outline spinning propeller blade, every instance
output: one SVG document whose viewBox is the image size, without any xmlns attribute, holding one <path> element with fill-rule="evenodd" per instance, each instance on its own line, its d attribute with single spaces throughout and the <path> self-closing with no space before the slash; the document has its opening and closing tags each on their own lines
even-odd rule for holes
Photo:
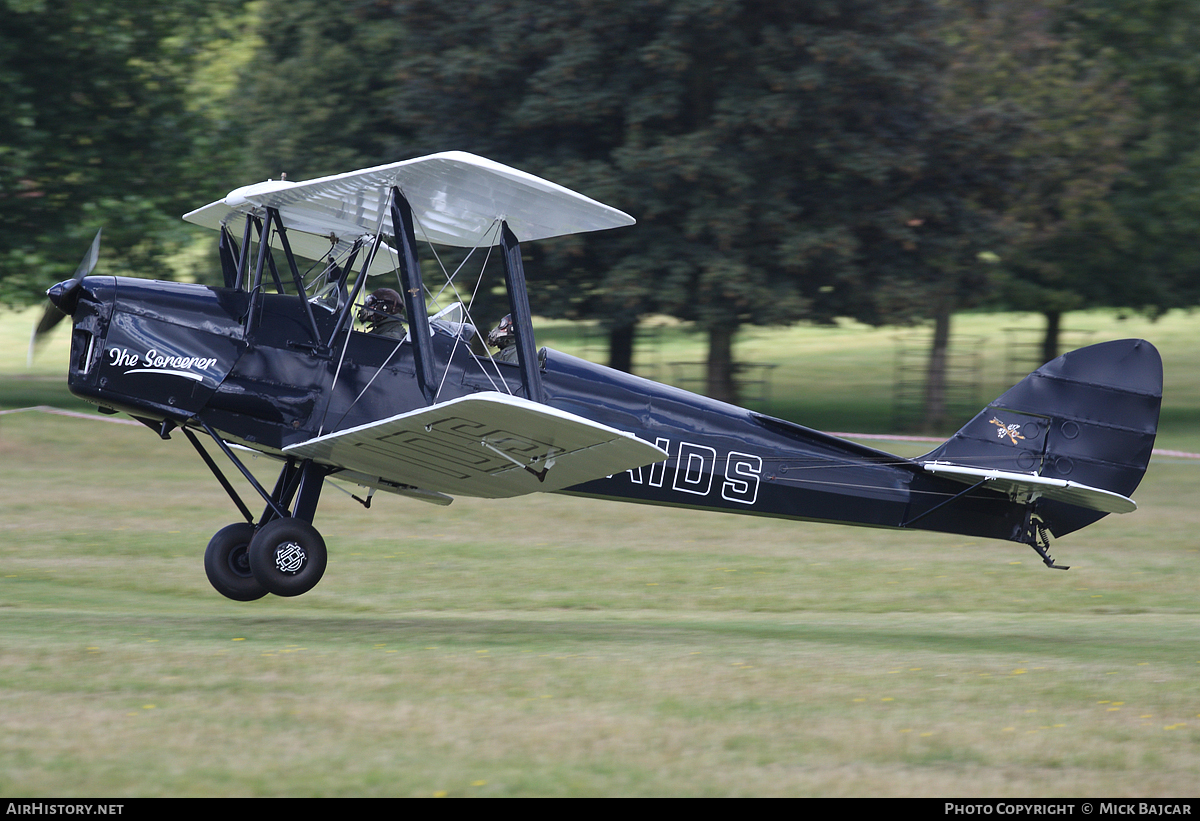
<svg viewBox="0 0 1200 821">
<path fill-rule="evenodd" d="M 98 230 L 93 242 L 71 278 L 55 285 L 47 291 L 49 302 L 40 320 L 35 327 L 31 337 L 28 360 L 31 365 L 37 347 L 49 332 L 64 318 L 73 312 L 79 288 L 84 278 L 90 274 L 97 264 L 102 230 Z"/>
</svg>

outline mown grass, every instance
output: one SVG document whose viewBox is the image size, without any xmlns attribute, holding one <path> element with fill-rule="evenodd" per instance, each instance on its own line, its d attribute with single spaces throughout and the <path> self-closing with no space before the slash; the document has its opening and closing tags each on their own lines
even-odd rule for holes
<svg viewBox="0 0 1200 821">
<path fill-rule="evenodd" d="M 237 513 L 181 436 L 165 443 L 141 426 L 19 412 L 0 421 L 0 795 L 232 795 L 678 795 L 1195 796 L 1200 759 L 1200 607 L 1197 603 L 1200 462 L 1159 456 L 1136 494 L 1140 511 L 1110 518 L 1056 543 L 1053 553 L 1072 570 L 1054 573 L 1019 545 L 930 534 L 833 527 L 544 496 L 497 502 L 459 499 L 447 510 L 388 496 L 368 510 L 328 488 L 317 521 L 332 549 L 326 579 L 306 596 L 238 604 L 219 597 L 203 577 L 203 545 Z M 890 336 L 851 328 L 825 343 L 816 329 L 796 329 L 769 343 L 773 350 L 797 352 L 790 367 L 804 407 L 856 407 L 873 376 L 885 371 Z M 1158 343 L 1168 365 L 1167 409 L 1161 445 L 1200 451 L 1193 419 L 1200 400 L 1189 316 L 1171 316 L 1154 327 L 1103 320 Z"/>
</svg>

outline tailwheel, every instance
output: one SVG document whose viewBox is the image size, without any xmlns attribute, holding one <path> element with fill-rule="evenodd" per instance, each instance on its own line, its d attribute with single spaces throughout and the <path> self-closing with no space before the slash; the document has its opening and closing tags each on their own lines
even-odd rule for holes
<svg viewBox="0 0 1200 821">
<path fill-rule="evenodd" d="M 1031 507 L 1027 507 L 1026 511 L 1021 540 L 1037 552 L 1046 566 L 1051 569 L 1069 570 L 1070 566 L 1059 565 L 1055 563 L 1049 552 L 1050 546 L 1050 532 L 1040 517 L 1034 515 Z"/>
<path fill-rule="evenodd" d="M 212 537 L 206 549 L 204 562 L 206 574 L 213 587 L 225 597 L 238 601 L 252 601 L 264 597 L 268 591 L 252 574 L 249 561 L 249 546 L 255 534 L 255 526 L 245 521 L 224 527 Z"/>
<path fill-rule="evenodd" d="M 261 527 L 250 542 L 248 552 L 249 566 L 254 578 L 267 592 L 286 597 L 298 596 L 312 589 L 322 577 L 327 563 L 327 553 L 324 540 L 312 525 L 299 519 L 289 517 L 275 519 Z"/>
</svg>

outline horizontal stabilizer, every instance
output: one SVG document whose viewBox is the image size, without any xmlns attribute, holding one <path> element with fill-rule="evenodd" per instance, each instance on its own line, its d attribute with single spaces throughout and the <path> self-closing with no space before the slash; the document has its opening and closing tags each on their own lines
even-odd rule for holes
<svg viewBox="0 0 1200 821">
<path fill-rule="evenodd" d="M 1067 480 L 1044 477 L 1039 475 L 984 468 L 975 468 L 940 462 L 926 462 L 923 466 L 926 471 L 970 484 L 984 482 L 986 487 L 1005 493 L 1018 502 L 1030 502 L 1041 497 L 1105 513 L 1127 513 L 1136 510 L 1136 504 L 1132 499 L 1117 493 L 1081 484 Z"/>
<path fill-rule="evenodd" d="M 557 490 L 663 460 L 668 453 L 630 434 L 542 404 L 496 392 L 484 392 L 320 437 L 284 448 L 285 454 L 344 468 L 354 474 L 452 495 L 500 498 Z"/>
</svg>

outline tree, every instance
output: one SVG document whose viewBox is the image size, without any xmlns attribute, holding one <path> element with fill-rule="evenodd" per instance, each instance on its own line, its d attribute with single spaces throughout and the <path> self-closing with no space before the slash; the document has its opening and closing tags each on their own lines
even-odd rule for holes
<svg viewBox="0 0 1200 821">
<path fill-rule="evenodd" d="M 416 45 L 405 42 L 405 30 L 381 4 L 308 0 L 262 3 L 253 22 L 256 50 L 229 102 L 240 147 L 240 173 L 248 179 L 274 178 L 285 172 L 291 179 L 307 179 L 392 161 L 420 153 L 396 144 L 390 113 L 396 81 L 387 67 L 392 55 Z"/>
<path fill-rule="evenodd" d="M 1092 295 L 1092 303 L 1139 309 L 1153 316 L 1172 307 L 1200 304 L 1200 200 L 1200 125 L 1193 113 L 1200 108 L 1200 55 L 1194 45 L 1200 35 L 1200 6 L 1186 0 L 1105 0 L 1101 2 L 1068 2 L 1060 25 L 1077 39 L 1086 53 L 1112 62 L 1138 105 L 1139 127 L 1127 142 L 1129 172 L 1117 183 L 1109 200 L 1126 229 L 1126 240 L 1097 264 L 1099 286 Z"/>
<path fill-rule="evenodd" d="M 1200 257 L 1193 239 L 1200 227 L 1200 202 L 1194 194 L 1200 181 L 1200 155 L 1194 111 L 1200 102 L 1195 80 L 1200 74 L 1200 63 L 1191 44 L 1200 32 L 1200 10 L 1192 3 L 1158 0 L 1147 2 L 1059 0 L 1037 4 L 991 0 L 975 5 L 950 34 L 960 42 L 953 87 L 960 99 L 983 97 L 1022 110 L 1026 122 L 1018 149 L 1024 167 L 1007 208 L 1011 236 L 996 250 L 1001 260 L 997 302 L 1005 307 L 1042 312 L 1047 317 L 1041 355 L 1048 360 L 1058 355 L 1061 320 L 1066 311 L 1101 306 L 1141 310 L 1151 315 L 1200 300 Z"/>
<path fill-rule="evenodd" d="M 420 0 L 390 5 L 390 13 L 421 45 L 406 49 L 393 66 L 395 140 L 409 150 L 466 147 L 547 176 L 633 213 L 640 226 L 607 238 L 575 237 L 544 250 L 558 281 L 559 311 L 604 316 L 613 328 L 630 327 L 640 314 L 654 308 L 697 323 L 709 337 L 708 394 L 734 399 L 732 342 L 738 327 L 849 314 L 878 323 L 922 311 L 948 271 L 966 278 L 949 289 L 960 305 L 979 273 L 971 268 L 988 209 L 976 186 L 994 175 L 997 137 L 980 118 L 946 117 L 936 104 L 946 46 L 937 37 L 942 7 L 922 0 L 804 4 L 642 0 L 638 2 L 481 2 L 466 10 Z"/>
<path fill-rule="evenodd" d="M 1128 242 L 1129 232 L 1110 201 L 1114 187 L 1125 176 L 1127 144 L 1137 128 L 1136 108 L 1113 62 L 1084 50 L 1078 37 L 1062 25 L 1071 0 L 1038 4 L 993 0 L 971 6 L 946 29 L 956 47 L 948 88 L 949 105 L 969 109 L 989 106 L 1008 111 L 1015 126 L 1014 165 L 1018 170 L 1000 204 L 1008 229 L 994 251 L 999 266 L 994 300 L 1005 308 L 1041 312 L 1047 320 L 1042 349 L 1045 360 L 1056 357 L 1062 313 L 1090 305 L 1112 290 L 1102 274 L 1106 266 L 1101 262 Z"/>
<path fill-rule="evenodd" d="M 183 236 L 178 217 L 194 204 L 192 140 L 197 119 L 188 109 L 186 93 L 190 62 L 197 45 L 188 32 L 204 30 L 196 22 L 229 4 L 188 1 L 168 4 L 140 1 L 113 3 L 66 0 L 3 0 L 4 25 L 0 30 L 0 73 L 6 92 L 0 103 L 0 301 L 19 305 L 40 298 L 49 283 L 70 274 L 97 228 L 103 226 L 105 270 L 163 275 L 163 258 Z"/>
<path fill-rule="evenodd" d="M 292 0 L 268 4 L 261 31 L 264 47 L 248 78 L 242 115 L 253 160 L 306 176 L 336 170 L 328 160 L 381 162 L 452 148 L 473 151 L 547 177 L 635 214 L 639 226 L 600 237 L 574 236 L 525 249 L 541 263 L 529 267 L 540 310 L 563 316 L 602 318 L 610 330 L 616 364 L 627 363 L 633 326 L 648 311 L 663 311 L 696 323 L 709 337 L 708 393 L 734 399 L 733 339 L 739 326 L 852 316 L 876 323 L 943 315 L 978 298 L 987 275 L 975 258 L 989 243 L 1002 187 L 1011 179 L 1011 116 L 1003 110 L 946 107 L 942 90 L 950 53 L 941 32 L 945 10 L 937 0 L 835 0 L 819 4 L 753 3 L 728 0 L 485 0 L 464 6 L 423 0 L 341 5 Z"/>
</svg>

